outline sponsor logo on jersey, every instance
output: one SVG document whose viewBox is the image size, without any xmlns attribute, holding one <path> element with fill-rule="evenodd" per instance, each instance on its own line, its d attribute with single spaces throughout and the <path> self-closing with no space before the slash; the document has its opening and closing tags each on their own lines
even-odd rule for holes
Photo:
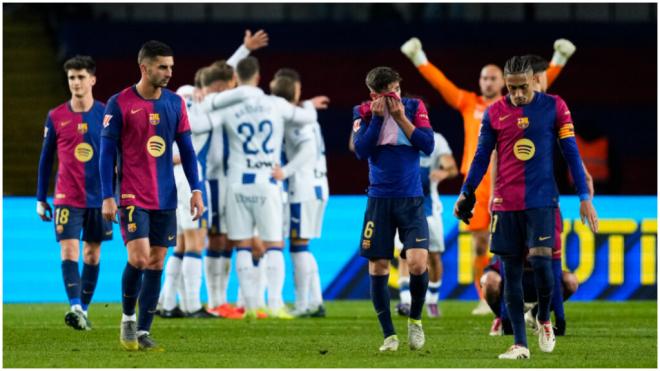
<svg viewBox="0 0 660 371">
<path fill-rule="evenodd" d="M 272 161 L 254 161 L 248 157 L 247 162 L 247 167 L 250 169 L 273 168 L 274 164 Z"/>
<path fill-rule="evenodd" d="M 131 109 L 131 114 L 135 114 L 143 110 L 141 109 L 143 108 L 139 108 L 137 109 Z"/>
<path fill-rule="evenodd" d="M 137 197 L 133 194 L 121 194 L 121 199 L 134 199 Z"/>
<path fill-rule="evenodd" d="M 87 133 L 88 131 L 88 124 L 84 122 L 78 124 L 77 129 L 78 133 L 83 134 Z"/>
<path fill-rule="evenodd" d="M 264 205 L 267 197 L 263 196 L 251 195 L 250 196 L 239 194 L 235 194 L 235 198 L 238 203 L 247 204 L 255 204 Z"/>
<path fill-rule="evenodd" d="M 68 121 L 64 121 L 60 123 L 61 125 L 61 127 L 63 127 L 69 124 L 70 122 L 71 124 L 71 120 L 66 120 Z"/>
<path fill-rule="evenodd" d="M 150 124 L 154 125 L 154 126 L 159 124 L 160 122 L 160 120 L 159 113 L 150 113 L 149 116 L 149 120 Z"/>
<path fill-rule="evenodd" d="M 57 225 L 56 228 L 56 232 L 59 234 L 63 233 L 64 229 L 63 225 Z"/>
<path fill-rule="evenodd" d="M 529 121 L 528 117 L 519 117 L 517 121 L 517 126 L 521 129 L 526 129 L 529 125 Z"/>
<path fill-rule="evenodd" d="M 111 120 L 113 116 L 108 114 L 105 114 L 103 120 L 103 126 L 104 128 L 110 125 L 110 120 Z"/>
<path fill-rule="evenodd" d="M 93 150 L 92 146 L 85 142 L 82 142 L 76 146 L 74 151 L 74 155 L 77 160 L 81 162 L 87 162 L 91 160 L 94 154 L 94 150 Z"/>
<path fill-rule="evenodd" d="M 148 153 L 152 156 L 157 158 L 164 154 L 166 149 L 166 145 L 164 139 L 158 135 L 154 135 L 148 139 L 146 146 Z"/>
<path fill-rule="evenodd" d="M 535 147 L 534 143 L 530 140 L 526 138 L 522 138 L 517 141 L 514 145 L 513 151 L 516 158 L 522 161 L 528 161 L 534 156 L 535 152 Z"/>
</svg>

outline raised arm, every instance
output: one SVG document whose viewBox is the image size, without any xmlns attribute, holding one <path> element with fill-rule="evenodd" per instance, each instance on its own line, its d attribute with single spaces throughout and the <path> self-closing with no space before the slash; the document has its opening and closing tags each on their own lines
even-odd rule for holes
<svg viewBox="0 0 660 371">
<path fill-rule="evenodd" d="M 247 57 L 251 52 L 261 48 L 267 46 L 269 41 L 268 34 L 264 31 L 260 29 L 253 35 L 250 30 L 246 30 L 243 42 L 227 61 L 227 64 L 235 68 L 238 63 L 243 59 Z"/>
<path fill-rule="evenodd" d="M 576 50 L 576 46 L 570 41 L 566 39 L 557 39 L 554 44 L 554 53 L 549 67 L 546 72 L 547 76 L 547 82 L 548 88 L 552 85 L 569 59 L 573 54 Z"/>
<path fill-rule="evenodd" d="M 412 38 L 402 45 L 401 50 L 414 64 L 422 75 L 442 96 L 445 101 L 454 109 L 460 110 L 464 102 L 464 98 L 469 92 L 459 88 L 445 76 L 443 72 L 435 66 L 429 62 L 422 48 L 420 40 L 416 38 Z"/>
</svg>

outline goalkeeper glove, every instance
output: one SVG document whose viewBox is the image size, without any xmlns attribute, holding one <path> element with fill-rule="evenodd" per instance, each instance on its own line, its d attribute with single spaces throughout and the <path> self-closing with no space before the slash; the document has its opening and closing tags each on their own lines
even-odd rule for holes
<svg viewBox="0 0 660 371">
<path fill-rule="evenodd" d="M 457 201 L 457 215 L 460 220 L 469 225 L 469 221 L 473 216 L 472 211 L 476 202 L 476 197 L 473 189 L 468 188 L 467 190 L 463 192 L 464 199 Z"/>
<path fill-rule="evenodd" d="M 569 58 L 573 55 L 576 50 L 576 46 L 570 41 L 562 38 L 555 41 L 554 44 L 554 53 L 551 61 L 551 65 L 557 65 L 563 67 L 567 62 Z"/>
<path fill-rule="evenodd" d="M 413 37 L 403 44 L 400 49 L 402 53 L 408 57 L 413 63 L 417 67 L 428 63 L 427 57 L 422 49 L 421 41 L 417 38 Z"/>
</svg>

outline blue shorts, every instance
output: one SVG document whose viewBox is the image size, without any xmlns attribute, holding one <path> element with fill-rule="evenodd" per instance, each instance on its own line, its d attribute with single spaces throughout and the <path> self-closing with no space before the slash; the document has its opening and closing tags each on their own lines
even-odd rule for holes
<svg viewBox="0 0 660 371">
<path fill-rule="evenodd" d="M 406 250 L 410 248 L 421 248 L 429 250 L 429 231 L 424 209 L 424 197 L 394 198 L 383 198 L 369 197 L 362 230 L 360 249 L 361 256 L 370 259 L 392 259 L 394 255 L 394 239 L 397 228 L 403 247 L 401 257 L 405 259 Z"/>
<path fill-rule="evenodd" d="M 543 247 L 554 249 L 557 236 L 555 225 L 557 221 L 557 208 L 553 207 L 539 208 L 518 211 L 495 211 L 491 220 L 491 243 L 490 249 L 492 253 L 503 256 L 525 256 L 528 248 Z"/>
<path fill-rule="evenodd" d="M 55 225 L 56 239 L 58 242 L 66 239 L 73 239 L 82 240 L 88 242 L 98 242 L 112 240 L 112 223 L 104 219 L 100 208 L 78 208 L 62 205 L 55 207 L 55 216 L 54 221 Z M 81 236 L 81 229 L 82 231 L 82 239 Z"/>
<path fill-rule="evenodd" d="M 141 238 L 149 238 L 150 245 L 167 247 L 176 245 L 177 228 L 176 221 L 176 209 L 168 210 L 148 210 L 140 208 L 136 206 L 125 206 L 120 208 L 120 222 L 122 235 L 125 244 L 133 240 Z"/>
<path fill-rule="evenodd" d="M 220 185 L 218 179 L 208 179 L 209 186 L 208 195 L 209 204 L 212 205 L 211 210 L 210 225 L 208 226 L 209 234 L 217 235 L 221 233 L 221 202 Z"/>
</svg>

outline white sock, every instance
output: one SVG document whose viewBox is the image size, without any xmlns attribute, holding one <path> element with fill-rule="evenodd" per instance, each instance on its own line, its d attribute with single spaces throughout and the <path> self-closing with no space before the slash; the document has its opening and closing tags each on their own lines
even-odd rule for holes
<svg viewBox="0 0 660 371">
<path fill-rule="evenodd" d="M 236 256 L 236 269 L 239 281 L 240 289 L 243 295 L 243 299 L 246 310 L 251 310 L 256 309 L 256 287 L 254 286 L 253 273 L 254 269 L 253 265 L 251 252 L 246 250 L 238 250 Z"/>
<path fill-rule="evenodd" d="M 409 276 L 399 277 L 399 284 L 400 292 L 399 294 L 400 298 L 400 302 L 403 304 L 411 304 L 411 294 L 409 288 L 410 277 Z M 407 289 L 400 289 L 405 286 L 407 287 Z"/>
<path fill-rule="evenodd" d="M 200 294 L 202 275 L 202 262 L 201 255 L 197 254 L 192 256 L 187 253 L 185 254 L 182 264 L 182 274 L 184 282 L 184 290 L 186 294 L 186 307 L 188 312 L 195 312 L 202 308 L 200 298 Z"/>
<path fill-rule="evenodd" d="M 122 322 L 133 321 L 137 321 L 137 317 L 135 313 L 133 315 L 129 315 L 131 316 L 122 313 Z"/>
<path fill-rule="evenodd" d="M 188 312 L 187 301 L 187 294 L 184 288 L 184 279 L 183 274 L 179 274 L 178 279 L 176 285 L 176 293 L 178 294 L 179 298 L 179 305 L 181 310 L 185 312 Z"/>
<path fill-rule="evenodd" d="M 207 255 L 204 258 L 204 271 L 206 279 L 206 284 L 208 300 L 208 308 L 214 308 L 220 305 L 220 300 L 219 296 L 221 275 L 220 274 L 220 257 L 216 257 Z"/>
<path fill-rule="evenodd" d="M 266 306 L 265 297 L 268 278 L 266 272 L 266 265 L 265 260 L 262 256 L 259 261 L 256 267 L 254 267 L 254 274 L 255 286 L 257 289 L 257 306 L 260 308 L 265 308 Z"/>
<path fill-rule="evenodd" d="M 265 257 L 266 257 L 266 265 L 268 281 L 267 283 L 268 293 L 268 306 L 271 311 L 276 311 L 282 308 L 284 304 L 282 296 L 282 292 L 284 284 L 285 272 L 285 265 L 282 250 L 278 248 L 267 250 Z"/>
<path fill-rule="evenodd" d="M 303 313 L 308 308 L 309 300 L 308 301 L 311 282 L 311 269 L 309 261 L 310 253 L 307 251 L 303 251 L 299 252 L 294 252 L 290 253 L 293 264 L 295 289 L 295 309 Z"/>
<path fill-rule="evenodd" d="M 439 299 L 439 288 L 441 287 L 442 281 L 443 280 L 438 280 L 440 281 L 433 282 L 429 282 L 425 302 L 428 303 L 437 303 Z M 435 293 L 431 293 L 431 289 L 437 289 Z"/>
<path fill-rule="evenodd" d="M 219 259 L 219 286 L 218 291 L 219 297 L 219 301 L 218 305 L 221 305 L 227 303 L 227 289 L 229 284 L 231 269 L 231 257 L 227 257 L 221 256 Z"/>
<path fill-rule="evenodd" d="M 311 290 L 310 309 L 315 310 L 323 304 L 322 288 L 320 278 L 319 270 L 317 262 L 313 254 L 310 251 L 308 260 L 310 267 L 310 292 Z"/>
<path fill-rule="evenodd" d="M 165 310 L 173 310 L 176 306 L 176 296 L 179 278 L 180 278 L 182 258 L 173 255 L 168 258 L 165 269 L 165 278 L 161 292 L 162 298 L 162 308 Z"/>
<path fill-rule="evenodd" d="M 240 278 L 239 280 L 239 284 L 238 288 L 237 293 L 236 307 L 243 307 L 245 306 L 245 302 L 243 292 L 240 285 Z"/>
<path fill-rule="evenodd" d="M 75 304 L 70 307 L 71 311 L 78 311 L 82 312 L 83 310 L 81 305 L 79 304 Z"/>
</svg>

